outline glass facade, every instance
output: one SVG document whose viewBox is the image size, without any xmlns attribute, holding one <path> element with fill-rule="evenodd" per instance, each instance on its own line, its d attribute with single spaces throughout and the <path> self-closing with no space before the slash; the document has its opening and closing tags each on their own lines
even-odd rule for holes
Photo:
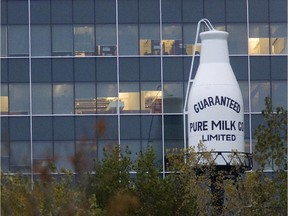
<svg viewBox="0 0 288 216">
<path fill-rule="evenodd" d="M 273 106 L 287 106 L 287 0 L 126 0 L 1 0 L 1 163 L 2 171 L 36 173 L 37 167 L 44 166 L 50 161 L 55 161 L 57 168 L 65 167 L 74 170 L 72 158 L 80 152 L 85 152 L 90 159 L 102 157 L 102 148 L 109 148 L 118 143 L 124 152 L 127 146 L 132 151 L 132 157 L 136 157 L 135 153 L 153 145 L 159 165 L 165 174 L 165 154 L 167 149 L 184 147 L 183 108 L 192 57 L 193 48 L 196 47 L 196 68 L 199 61 L 200 46 L 194 44 L 197 22 L 203 17 L 208 18 L 216 29 L 228 31 L 230 35 L 228 40 L 231 64 L 242 91 L 245 109 L 245 147 L 247 152 L 253 152 L 255 142 L 253 134 L 256 126 L 262 121 L 261 111 L 264 107 L 264 99 L 267 95 L 272 98 Z"/>
</svg>

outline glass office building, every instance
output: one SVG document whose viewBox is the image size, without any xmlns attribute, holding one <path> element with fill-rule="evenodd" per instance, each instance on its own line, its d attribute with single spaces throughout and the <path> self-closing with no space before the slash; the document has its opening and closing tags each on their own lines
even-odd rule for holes
<svg viewBox="0 0 288 216">
<path fill-rule="evenodd" d="M 76 171 L 72 160 L 80 153 L 85 153 L 85 157 L 91 164 L 93 158 L 103 158 L 103 147 L 110 148 L 119 143 L 123 152 L 127 147 L 131 150 L 133 160 L 137 157 L 136 153 L 152 144 L 157 157 L 157 162 L 165 174 L 165 159 L 166 149 L 184 148 L 183 108 L 192 57 L 193 47 L 197 49 L 195 60 L 197 65 L 199 61 L 199 47 L 194 44 L 197 22 L 204 17 L 209 19 L 216 29 L 228 31 L 230 35 L 228 40 L 231 64 L 242 91 L 245 108 L 245 147 L 247 152 L 253 153 L 255 141 L 253 133 L 258 124 L 262 122 L 261 111 L 264 107 L 264 99 L 267 95 L 272 98 L 273 105 L 287 107 L 287 0 L 90 0 L 1 0 L 1 171 L 14 172 L 37 173 L 37 168 L 45 165 L 52 160 L 58 168 L 64 167 Z"/>
</svg>

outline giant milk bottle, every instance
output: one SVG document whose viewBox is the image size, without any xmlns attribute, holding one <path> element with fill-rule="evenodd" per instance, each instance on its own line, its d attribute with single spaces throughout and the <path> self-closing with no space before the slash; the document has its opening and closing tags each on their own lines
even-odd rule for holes
<svg viewBox="0 0 288 216">
<path fill-rule="evenodd" d="M 189 146 L 195 147 L 196 151 L 199 142 L 203 142 L 208 151 L 225 152 L 244 152 L 244 124 L 243 101 L 240 89 L 230 64 L 227 41 L 228 32 L 212 30 L 200 33 L 201 44 L 200 63 L 190 90 L 188 104 L 188 135 Z M 224 159 L 219 158 L 215 160 L 217 165 L 227 165 Z"/>
</svg>

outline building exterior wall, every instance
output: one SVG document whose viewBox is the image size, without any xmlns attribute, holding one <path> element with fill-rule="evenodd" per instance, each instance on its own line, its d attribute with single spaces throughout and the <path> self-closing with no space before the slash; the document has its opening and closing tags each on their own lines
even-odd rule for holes
<svg viewBox="0 0 288 216">
<path fill-rule="evenodd" d="M 136 153 L 151 144 L 155 150 L 158 163 L 165 174 L 165 159 L 166 149 L 183 148 L 183 109 L 196 31 L 197 22 L 204 17 L 209 19 L 216 29 L 228 31 L 230 35 L 228 40 L 231 64 L 242 91 L 245 111 L 245 151 L 252 153 L 254 149 L 253 131 L 262 120 L 261 111 L 264 107 L 264 99 L 267 95 L 272 98 L 273 105 L 287 107 L 287 0 L 102 0 L 1 0 L 1 171 L 36 173 L 38 168 L 53 160 L 58 168 L 64 167 L 75 171 L 72 158 L 80 152 L 84 152 L 89 162 L 94 158 L 103 158 L 102 150 L 119 143 L 124 153 L 126 146 L 132 151 L 132 158 L 136 158 Z M 199 52 L 195 59 L 197 68 Z"/>
</svg>

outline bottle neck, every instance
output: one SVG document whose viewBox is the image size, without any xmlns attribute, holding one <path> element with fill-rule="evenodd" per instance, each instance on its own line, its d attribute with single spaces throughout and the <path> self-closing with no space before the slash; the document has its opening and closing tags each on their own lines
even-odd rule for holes
<svg viewBox="0 0 288 216">
<path fill-rule="evenodd" d="M 228 33 L 223 31 L 210 31 L 206 32 L 200 33 L 201 43 L 200 64 L 203 63 L 229 63 L 229 57 L 228 46 L 227 41 Z"/>
</svg>

